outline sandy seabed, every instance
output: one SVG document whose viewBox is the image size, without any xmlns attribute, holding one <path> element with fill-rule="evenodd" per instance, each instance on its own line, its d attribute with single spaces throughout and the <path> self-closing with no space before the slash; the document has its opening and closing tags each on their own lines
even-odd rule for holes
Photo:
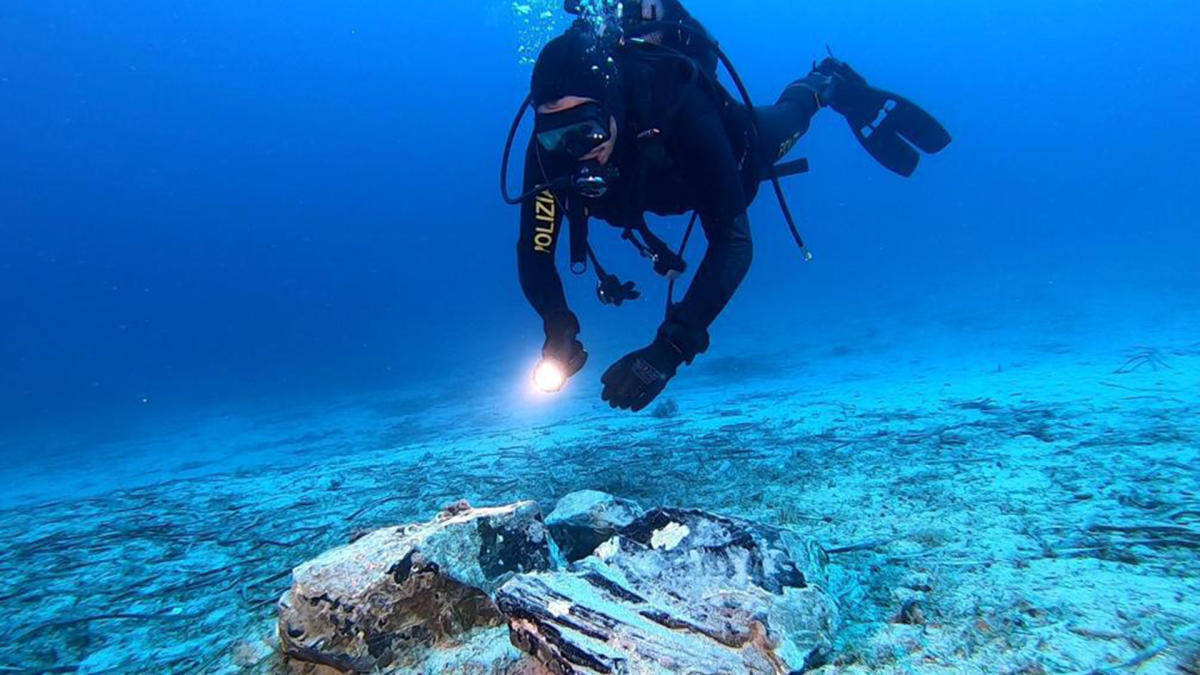
<svg viewBox="0 0 1200 675">
<path fill-rule="evenodd" d="M 0 523 L 0 598 L 6 613 L 0 657 L 1 672 L 264 672 L 276 598 L 288 587 L 291 567 L 370 528 L 425 519 L 459 498 L 480 506 L 534 498 L 548 510 L 562 494 L 594 488 L 652 505 L 697 507 L 812 533 L 831 551 L 833 582 L 843 618 L 836 661 L 826 672 L 981 673 L 1200 673 L 1200 344 L 1178 329 L 1146 338 L 1154 348 L 1116 339 L 1086 348 L 1059 342 L 986 348 L 988 359 L 897 360 L 897 350 L 864 340 L 801 355 L 759 346 L 733 356 L 712 354 L 667 391 L 678 411 L 634 416 L 613 413 L 594 399 L 589 384 L 557 404 L 513 411 L 514 396 L 461 402 L 450 391 L 361 396 L 328 408 L 216 421 L 78 460 L 7 467 L 3 477 L 11 487 Z"/>
</svg>

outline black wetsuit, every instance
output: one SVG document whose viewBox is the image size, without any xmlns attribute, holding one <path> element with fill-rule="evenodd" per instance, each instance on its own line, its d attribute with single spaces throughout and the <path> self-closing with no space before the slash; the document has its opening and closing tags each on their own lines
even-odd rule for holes
<svg viewBox="0 0 1200 675">
<path fill-rule="evenodd" d="M 620 170 L 621 178 L 601 199 L 585 200 L 576 196 L 545 193 L 522 204 L 518 256 L 520 282 L 528 300 L 548 326 L 575 320 L 567 305 L 554 255 L 564 229 L 563 216 L 583 213 L 619 227 L 638 227 L 647 211 L 664 216 L 698 211 L 709 247 L 684 298 L 673 307 L 668 320 L 687 361 L 708 347 L 708 328 L 735 293 L 752 261 L 752 239 L 746 211 L 766 173 L 766 168 L 780 159 L 806 131 L 819 103 L 811 90 L 799 85 L 788 86 L 776 104 L 756 110 L 760 125 L 757 135 L 748 112 L 699 68 L 682 67 L 677 59 L 637 59 L 636 64 L 622 63 L 625 73 L 638 72 L 638 77 L 625 77 L 625 113 L 611 162 Z M 525 191 L 546 182 L 532 142 L 526 153 L 524 179 Z"/>
</svg>

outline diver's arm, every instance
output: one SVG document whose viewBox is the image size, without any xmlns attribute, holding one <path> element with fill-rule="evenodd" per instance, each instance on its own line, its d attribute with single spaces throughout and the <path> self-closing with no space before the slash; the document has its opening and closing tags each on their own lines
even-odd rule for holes
<svg viewBox="0 0 1200 675">
<path fill-rule="evenodd" d="M 517 249 L 519 279 L 523 291 L 530 304 L 543 320 L 548 334 L 556 327 L 567 329 L 573 326 L 574 333 L 578 332 L 578 322 L 568 307 L 560 276 L 556 266 L 556 252 L 564 218 L 559 200 L 548 189 L 521 204 L 520 213 L 520 231 Z M 526 154 L 523 190 L 527 191 L 544 182 L 531 141 Z"/>
<path fill-rule="evenodd" d="M 708 347 L 707 329 L 728 303 L 748 271 L 752 260 L 752 243 L 742 182 L 734 153 L 717 110 L 707 110 L 681 126 L 679 136 L 682 140 L 678 149 L 686 178 L 701 201 L 698 209 L 708 242 L 708 247 L 694 279 L 682 301 L 675 307 L 664 329 L 678 334 L 677 344 L 688 361 Z"/>
<path fill-rule="evenodd" d="M 729 301 L 744 277 L 751 262 L 752 248 L 741 176 L 721 118 L 711 100 L 706 104 L 693 98 L 682 118 L 672 125 L 673 150 L 694 195 L 709 244 L 695 277 L 683 300 L 672 308 L 652 343 L 621 358 L 604 373 L 602 397 L 612 407 L 639 411 L 645 409 L 662 391 L 683 363 L 689 363 L 708 348 L 708 328 Z"/>
</svg>

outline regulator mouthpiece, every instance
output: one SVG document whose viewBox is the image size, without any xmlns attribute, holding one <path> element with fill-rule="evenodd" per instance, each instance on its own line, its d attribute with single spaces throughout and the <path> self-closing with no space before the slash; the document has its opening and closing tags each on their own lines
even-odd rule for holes
<svg viewBox="0 0 1200 675">
<path fill-rule="evenodd" d="M 553 360 L 543 360 L 537 366 L 533 374 L 533 381 L 536 388 L 541 392 L 550 394 L 560 392 L 568 381 L 563 367 Z"/>
<path fill-rule="evenodd" d="M 589 160 L 581 165 L 571 180 L 574 191 L 583 197 L 589 199 L 599 199 L 606 195 L 611 185 L 619 176 L 619 171 L 614 167 L 600 164 L 595 160 Z"/>
<path fill-rule="evenodd" d="M 585 175 L 579 177 L 575 180 L 574 185 L 579 194 L 584 197 L 590 199 L 598 199 L 602 197 L 607 193 L 608 187 L 607 181 L 603 177 L 594 175 Z"/>
</svg>

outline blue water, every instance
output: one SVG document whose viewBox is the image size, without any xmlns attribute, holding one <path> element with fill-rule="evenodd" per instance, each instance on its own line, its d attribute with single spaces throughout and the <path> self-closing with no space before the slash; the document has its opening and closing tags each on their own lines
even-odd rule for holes
<svg viewBox="0 0 1200 675">
<path fill-rule="evenodd" d="M 157 415 L 215 401 L 329 394 L 450 371 L 490 380 L 508 359 L 537 349 L 538 325 L 518 292 L 512 250 L 516 215 L 496 199 L 495 174 L 504 133 L 530 73 L 517 54 L 530 33 L 507 3 L 449 3 L 123 4 L 9 3 L 0 11 L 0 152 L 0 289 L 0 425 L 15 432 L 94 423 L 115 434 Z M 1192 38 L 1200 11 L 1190 2 L 1063 2 L 1044 7 L 1017 5 L 760 2 L 753 7 L 698 0 L 692 9 L 718 34 L 759 99 L 767 101 L 830 46 L 874 81 L 904 92 L 940 116 L 957 141 L 908 182 L 883 173 L 853 142 L 832 113 L 823 114 L 800 148 L 816 171 L 787 184 L 819 262 L 801 269 L 770 200 L 760 199 L 752 213 L 759 245 L 756 265 L 732 312 L 755 305 L 776 315 L 925 313 L 950 303 L 988 312 L 1047 293 L 1067 304 L 1137 303 L 1137 297 L 1194 297 L 1200 274 L 1192 254 L 1197 244 L 1197 57 Z M 588 335 L 627 335 L 631 321 L 640 344 L 657 306 L 620 315 L 594 308 L 583 280 L 575 286 Z"/>
<path fill-rule="evenodd" d="M 489 402 L 492 419 L 519 425 L 532 404 L 514 395 L 541 347 L 541 323 L 524 301 L 515 272 L 516 211 L 500 201 L 495 180 L 505 133 L 529 83 L 529 51 L 566 24 L 553 1 L 537 0 L 526 15 L 507 2 L 198 2 L 16 0 L 0 4 L 0 457 L 28 468 L 52 454 L 62 476 L 104 452 L 118 458 L 129 447 L 170 459 L 153 480 L 187 477 L 171 467 L 210 460 L 212 445 L 186 438 L 207 433 L 242 448 L 320 428 L 322 412 L 381 398 L 408 400 L 415 420 L 427 399 Z M 890 175 L 864 154 L 835 113 L 823 112 L 795 152 L 812 160 L 813 173 L 784 183 L 816 259 L 802 265 L 767 190 L 750 210 L 757 250 L 751 274 L 712 331 L 713 346 L 697 366 L 757 358 L 742 378 L 771 373 L 781 352 L 793 352 L 818 369 L 836 355 L 872 351 L 875 376 L 905 381 L 916 364 L 997 369 L 996 346 L 1067 344 L 1116 358 L 1149 336 L 1180 347 L 1200 339 L 1200 172 L 1199 4 L 1185 0 L 1059 0 L 1053 3 L 690 1 L 687 6 L 717 35 L 759 102 L 767 102 L 831 48 L 873 82 L 919 101 L 950 129 L 956 141 L 907 180 Z M 538 401 L 537 413 L 582 436 L 593 433 L 571 417 L 582 407 L 624 420 L 596 404 L 604 365 L 649 341 L 660 318 L 663 289 L 617 235 L 597 225 L 593 238 L 603 259 L 648 290 L 646 300 L 619 311 L 596 304 L 590 279 L 564 277 L 594 360 L 561 403 Z M 684 369 L 667 393 L 680 396 L 724 383 Z M 89 476 L 91 493 L 140 481 L 135 475 Z M 254 418 L 305 410 L 302 427 Z M 64 495 L 22 484 L 26 502 Z M 683 225 L 673 220 L 660 233 L 675 242 Z"/>
</svg>

